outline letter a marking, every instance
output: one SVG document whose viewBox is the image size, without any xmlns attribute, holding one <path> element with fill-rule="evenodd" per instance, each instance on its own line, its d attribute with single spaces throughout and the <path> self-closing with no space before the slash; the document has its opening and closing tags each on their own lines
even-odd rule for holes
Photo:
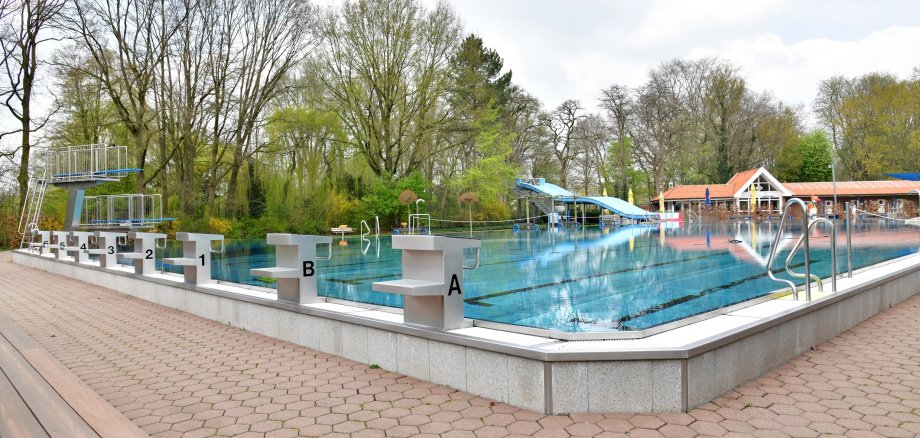
<svg viewBox="0 0 920 438">
<path fill-rule="evenodd" d="M 453 274 L 452 279 L 451 277 L 450 287 L 448 292 L 448 296 L 451 296 L 453 291 L 457 291 L 458 295 L 462 294 L 462 292 L 459 280 L 457 276 L 457 274 Z"/>
</svg>

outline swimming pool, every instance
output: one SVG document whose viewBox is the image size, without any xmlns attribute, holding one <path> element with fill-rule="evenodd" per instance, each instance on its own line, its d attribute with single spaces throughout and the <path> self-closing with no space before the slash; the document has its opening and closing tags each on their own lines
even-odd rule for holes
<svg viewBox="0 0 920 438">
<path fill-rule="evenodd" d="M 673 229 L 641 225 L 617 228 L 530 232 L 497 231 L 472 234 L 482 240 L 482 262 L 479 269 L 465 273 L 465 317 L 479 320 L 563 332 L 627 332 L 645 330 L 767 295 L 783 286 L 767 277 L 764 264 L 779 225 L 775 223 L 744 223 L 679 226 L 672 222 Z M 400 250 L 392 250 L 389 237 L 372 238 L 362 243 L 354 236 L 341 245 L 334 239 L 332 260 L 317 262 L 319 293 L 326 297 L 401 308 L 402 296 L 371 291 L 372 282 L 401 278 Z M 853 231 L 853 269 L 867 266 L 920 251 L 920 229 L 886 222 L 864 222 L 856 224 Z M 268 287 L 274 286 L 249 275 L 250 268 L 274 265 L 274 249 L 260 240 L 227 241 L 225 253 L 212 259 L 214 279 Z M 818 230 L 812 237 L 812 272 L 825 278 L 830 274 L 829 242 L 825 232 Z M 847 271 L 844 232 L 840 230 L 838 273 Z M 789 251 L 784 248 L 773 268 L 782 279 L 787 277 L 780 267 Z M 783 240 L 789 247 L 798 235 L 790 227 Z M 165 251 L 167 257 L 179 255 L 180 247 L 172 243 Z M 803 257 L 798 254 L 791 264 L 801 273 Z M 176 267 L 167 267 L 167 271 L 180 272 Z"/>
</svg>

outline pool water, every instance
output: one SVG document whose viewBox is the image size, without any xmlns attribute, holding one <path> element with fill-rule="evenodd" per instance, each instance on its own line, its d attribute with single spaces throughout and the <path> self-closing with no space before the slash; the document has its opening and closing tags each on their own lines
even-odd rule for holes
<svg viewBox="0 0 920 438">
<path fill-rule="evenodd" d="M 482 240 L 481 267 L 465 273 L 465 316 L 469 318 L 565 332 L 611 332 L 643 330 L 769 294 L 784 286 L 767 278 L 765 263 L 779 224 L 775 223 L 743 223 L 679 226 L 681 224 L 645 225 L 601 229 L 593 226 L 578 230 L 548 231 L 498 231 L 475 233 L 471 236 Z M 402 296 L 371 291 L 373 282 L 401 278 L 401 251 L 392 249 L 390 237 L 371 238 L 363 243 L 355 236 L 342 241 L 334 237 L 332 259 L 317 262 L 319 295 L 353 301 L 401 308 Z M 853 264 L 855 269 L 920 251 L 920 228 L 881 222 L 864 222 L 853 225 Z M 261 240 L 227 241 L 225 253 L 212 257 L 214 279 L 268 287 L 275 287 L 248 274 L 250 268 L 274 266 L 274 248 Z M 828 232 L 817 229 L 812 235 L 812 272 L 822 277 L 830 276 L 830 256 Z M 790 226 L 784 234 L 783 244 L 773 268 L 779 278 L 789 278 L 782 267 L 798 231 Z M 838 272 L 846 272 L 845 231 L 841 225 L 838 232 Z M 172 241 L 164 256 L 179 256 L 182 246 Z M 804 258 L 800 253 L 792 261 L 793 269 L 802 273 Z M 168 271 L 181 272 L 181 268 L 167 266 Z"/>
</svg>

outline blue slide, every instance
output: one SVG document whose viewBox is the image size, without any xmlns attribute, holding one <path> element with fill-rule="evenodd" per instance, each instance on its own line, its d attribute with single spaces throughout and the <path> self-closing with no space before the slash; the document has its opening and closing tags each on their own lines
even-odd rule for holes
<svg viewBox="0 0 920 438">
<path fill-rule="evenodd" d="M 638 220 L 654 220 L 658 219 L 658 214 L 646 211 L 624 200 L 613 197 L 594 196 L 586 197 L 577 197 L 571 192 L 563 188 L 553 184 L 545 182 L 544 178 L 539 178 L 531 180 L 517 179 L 516 183 L 518 188 L 532 191 L 546 196 L 553 197 L 557 201 L 569 204 L 593 204 L 609 210 L 616 214 L 629 219 Z"/>
</svg>

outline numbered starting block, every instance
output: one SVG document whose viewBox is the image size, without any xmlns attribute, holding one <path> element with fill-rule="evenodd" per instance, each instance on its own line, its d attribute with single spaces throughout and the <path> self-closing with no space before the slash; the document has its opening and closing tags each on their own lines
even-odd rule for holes
<svg viewBox="0 0 920 438">
<path fill-rule="evenodd" d="M 51 255 L 51 231 L 46 230 L 44 231 L 39 230 L 34 232 L 33 239 L 29 244 L 30 250 L 34 251 L 38 251 L 40 255 Z M 39 236 L 39 241 L 34 241 L 34 236 Z"/>
<path fill-rule="evenodd" d="M 138 232 L 132 231 L 128 233 L 128 238 L 134 240 L 134 252 L 128 252 L 119 254 L 125 259 L 133 261 L 136 274 L 147 275 L 155 273 L 155 251 L 157 246 L 155 241 L 163 239 L 165 248 L 166 234 L 158 233 Z"/>
<path fill-rule="evenodd" d="M 476 269 L 479 265 L 479 252 L 481 244 L 480 240 L 426 235 L 392 236 L 393 249 L 402 249 L 402 263 L 403 279 L 373 283 L 372 288 L 376 291 L 400 294 L 404 296 L 404 321 L 409 324 L 420 325 L 445 330 L 457 329 L 463 327 L 463 269 Z M 476 248 L 476 264 L 471 266 L 464 266 L 464 252 L 466 248 Z"/>
<path fill-rule="evenodd" d="M 74 257 L 77 263 L 86 263 L 90 260 L 89 256 L 86 252 L 89 248 L 89 238 L 95 234 L 93 232 L 77 231 L 70 231 L 70 245 L 63 248 L 63 250 L 66 254 L 74 253 Z"/>
<path fill-rule="evenodd" d="M 279 300 L 303 304 L 309 304 L 319 301 L 316 276 L 317 272 L 316 260 L 328 260 L 331 256 L 331 249 L 332 239 L 328 236 L 302 235 L 277 233 L 271 233 L 267 235 L 267 243 L 276 247 L 276 267 L 271 267 L 251 269 L 251 275 L 273 279 L 277 279 L 277 291 Z M 321 244 L 329 246 L 327 257 L 317 257 L 316 247 Z"/>
<path fill-rule="evenodd" d="M 117 265 L 117 251 L 118 239 L 125 239 L 128 234 L 121 232 L 112 232 L 98 231 L 94 233 L 96 238 L 96 248 L 87 249 L 86 253 L 90 255 L 99 255 L 100 267 L 113 267 Z"/>
<path fill-rule="evenodd" d="M 70 231 L 51 231 L 51 235 L 53 236 L 53 242 L 51 242 L 51 249 L 56 252 L 56 258 L 60 260 L 72 260 L 67 254 L 66 247 L 69 246 L 68 242 L 70 234 Z"/>
<path fill-rule="evenodd" d="M 185 282 L 195 284 L 206 284 L 214 281 L 211 277 L 211 254 L 224 252 L 224 235 L 178 232 L 175 240 L 183 242 L 183 257 L 175 258 L 164 258 L 162 263 L 183 267 Z M 220 241 L 220 250 L 214 250 L 211 244 L 215 241 Z"/>
</svg>

